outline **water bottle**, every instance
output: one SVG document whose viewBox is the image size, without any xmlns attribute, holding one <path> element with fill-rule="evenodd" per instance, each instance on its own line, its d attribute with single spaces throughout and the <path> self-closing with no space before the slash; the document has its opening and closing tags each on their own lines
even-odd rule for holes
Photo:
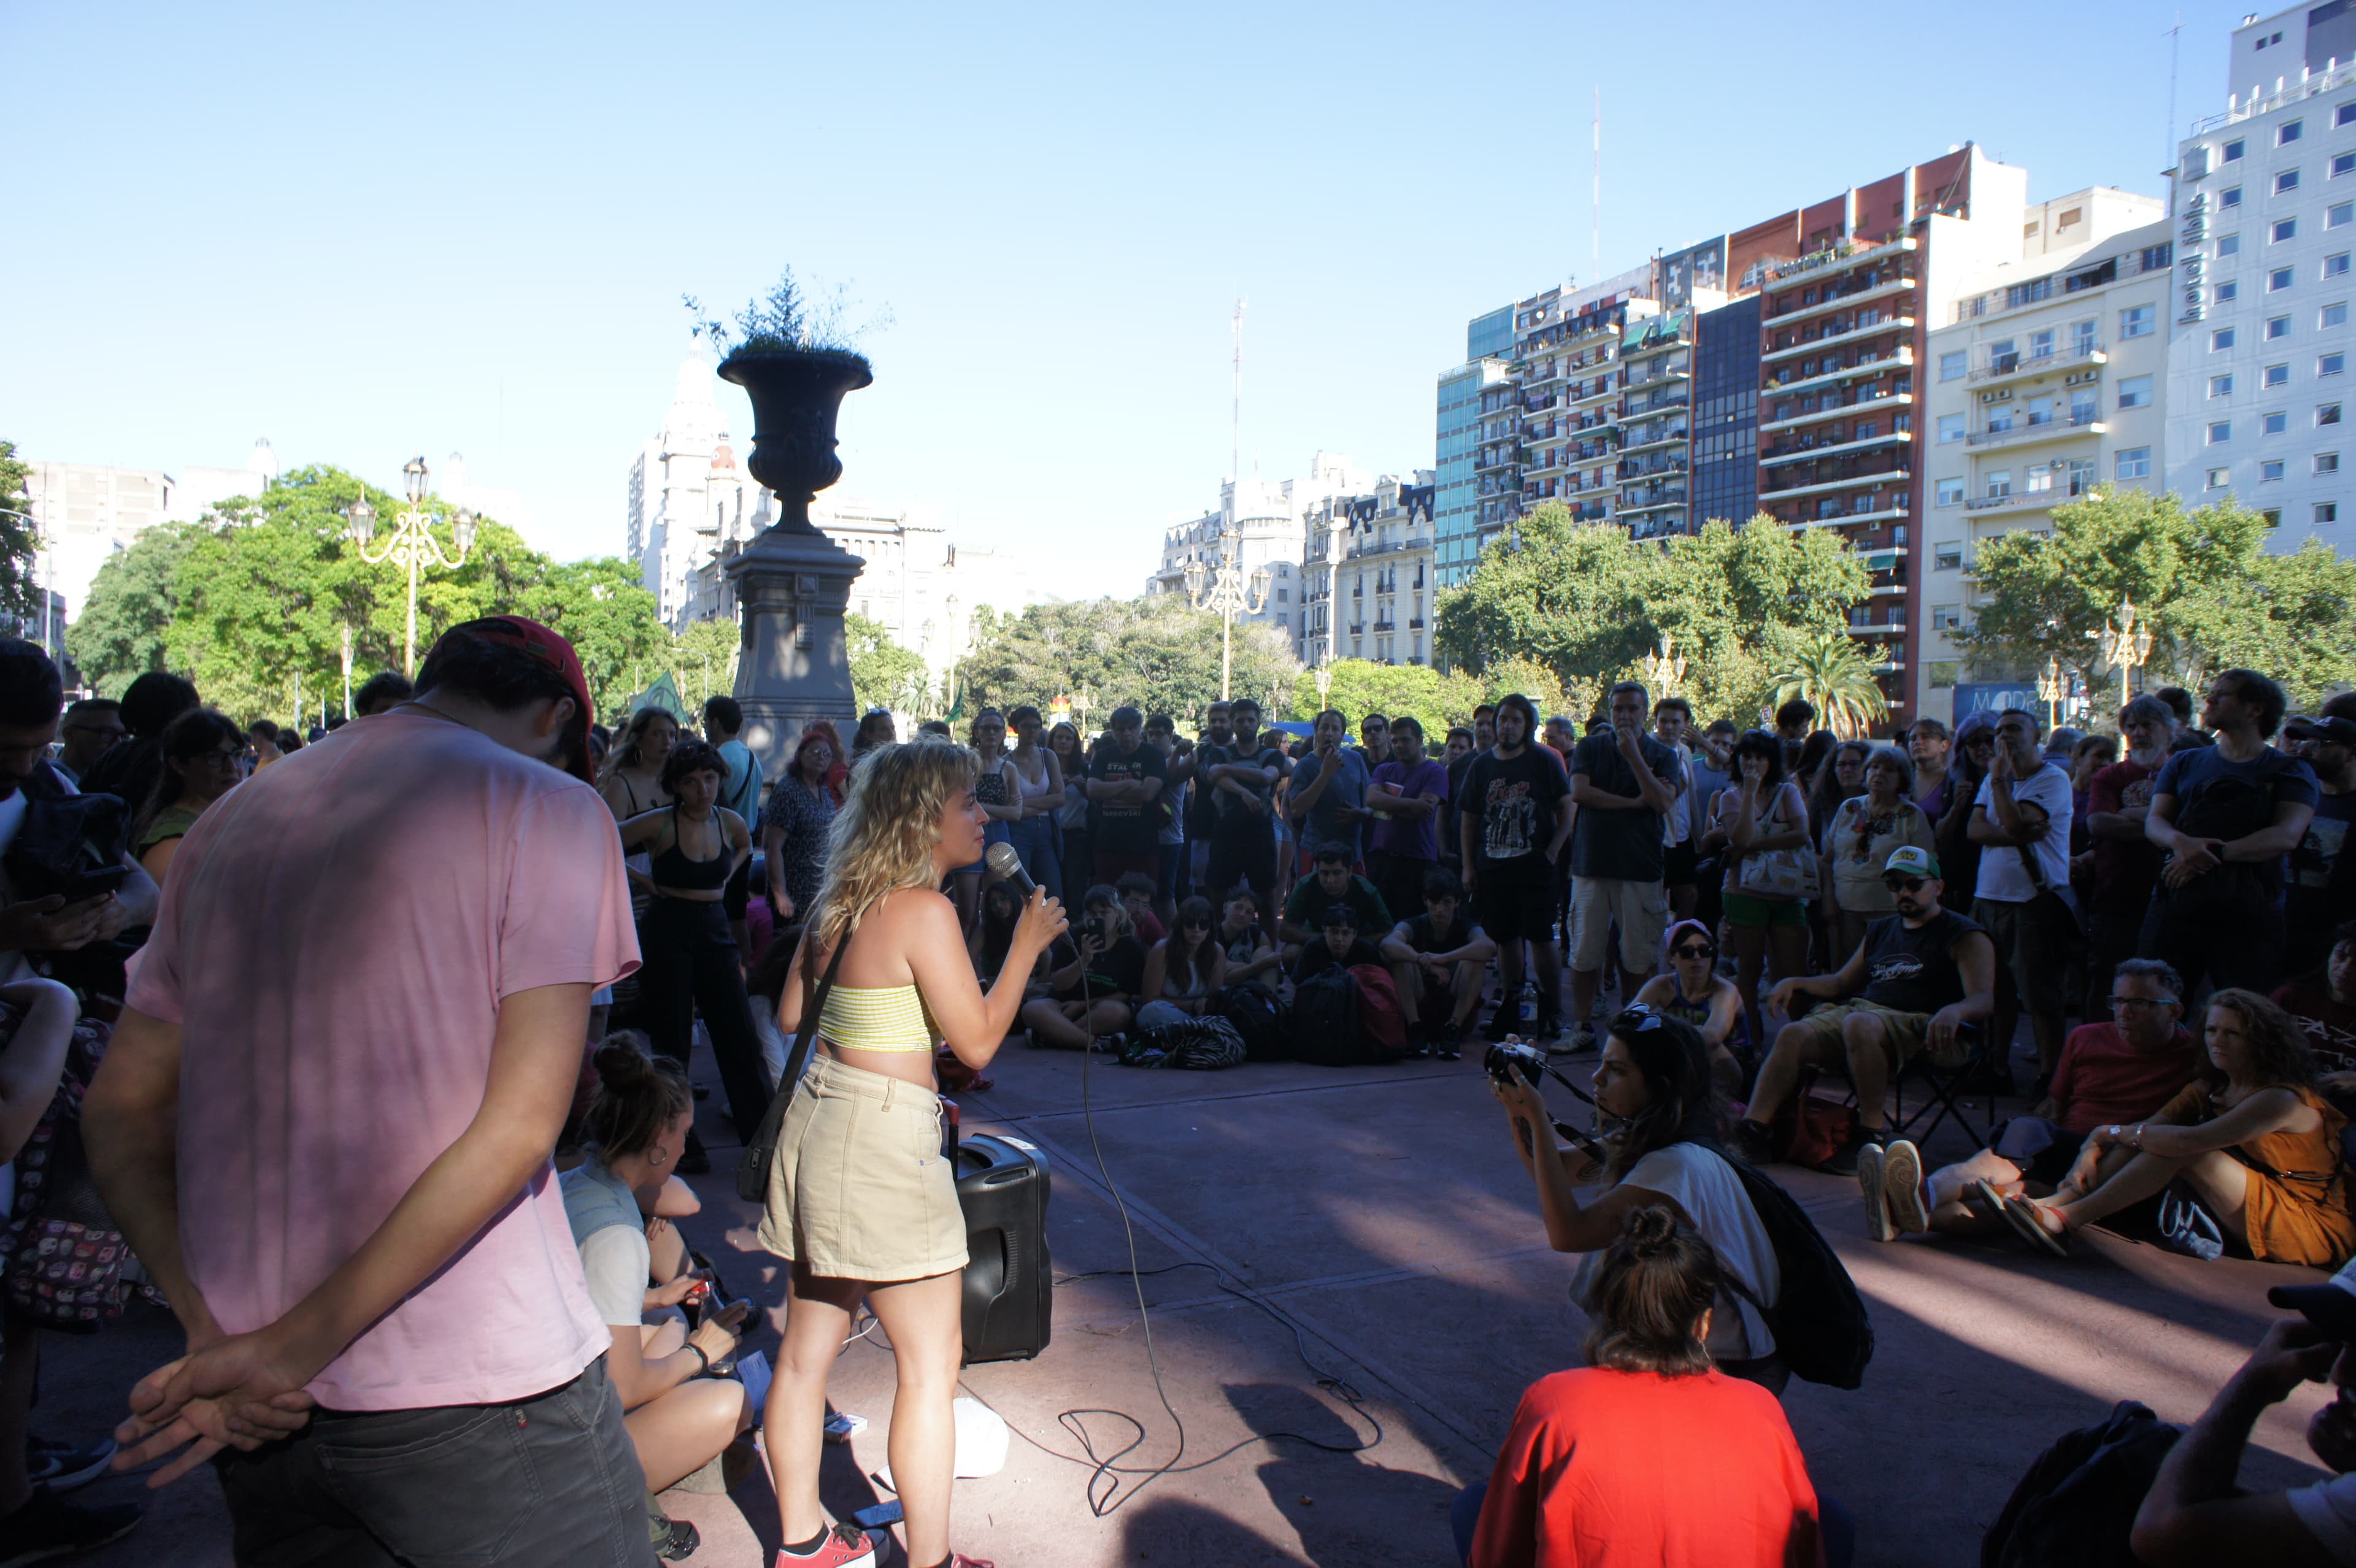
<svg viewBox="0 0 2356 1568">
<path fill-rule="evenodd" d="M 1534 981 L 1526 978 L 1520 995 L 1518 1012 L 1519 1020 L 1525 1026 L 1534 1026 L 1537 1016 L 1537 997 Z"/>
</svg>

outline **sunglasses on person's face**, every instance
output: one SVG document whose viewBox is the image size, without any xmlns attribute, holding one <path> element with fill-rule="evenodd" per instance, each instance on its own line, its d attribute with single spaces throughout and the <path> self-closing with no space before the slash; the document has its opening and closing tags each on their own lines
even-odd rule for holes
<svg viewBox="0 0 2356 1568">
<path fill-rule="evenodd" d="M 1708 945 L 1697 944 L 1686 944 L 1671 949 L 1673 956 L 1679 958 L 1707 958 L 1714 956 L 1715 949 Z"/>
<path fill-rule="evenodd" d="M 1886 889 L 1892 892 L 1904 891 L 1911 893 L 1918 891 L 1926 885 L 1927 879 L 1885 877 L 1883 880 Z"/>
</svg>

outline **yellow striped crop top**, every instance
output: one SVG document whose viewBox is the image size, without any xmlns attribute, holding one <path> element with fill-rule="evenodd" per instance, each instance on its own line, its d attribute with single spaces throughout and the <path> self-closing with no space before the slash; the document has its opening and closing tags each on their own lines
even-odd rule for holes
<svg viewBox="0 0 2356 1568">
<path fill-rule="evenodd" d="M 829 991 L 819 1022 L 820 1035 L 838 1047 L 881 1052 L 931 1052 L 937 1041 L 916 987 L 912 986 L 864 988 L 836 986 Z"/>
</svg>

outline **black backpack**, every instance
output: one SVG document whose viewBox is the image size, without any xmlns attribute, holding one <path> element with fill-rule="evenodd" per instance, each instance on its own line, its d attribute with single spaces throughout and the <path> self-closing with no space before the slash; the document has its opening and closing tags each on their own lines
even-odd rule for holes
<svg viewBox="0 0 2356 1568">
<path fill-rule="evenodd" d="M 2034 1461 L 1982 1541 L 1982 1568 L 2131 1568 L 2141 1561 L 2130 1548 L 2133 1524 L 2158 1468 L 2184 1429 L 2158 1420 L 2153 1411 L 2135 1401 L 2125 1401 L 2100 1424 L 2066 1433 Z"/>
<path fill-rule="evenodd" d="M 1291 1009 L 1290 1054 L 1298 1060 L 1314 1064 L 1337 1067 L 1358 1066 L 1367 1060 L 1362 1040 L 1358 1009 L 1358 984 L 1346 969 L 1335 966 L 1297 985 Z"/>
<path fill-rule="evenodd" d="M 1740 1180 L 1778 1260 L 1781 1292 L 1772 1307 L 1758 1302 L 1738 1281 L 1732 1287 L 1759 1308 L 1793 1374 L 1804 1380 L 1846 1390 L 1858 1389 L 1875 1346 L 1869 1315 L 1847 1270 L 1804 1209 L 1781 1186 L 1737 1157 L 1719 1149 Z"/>
<path fill-rule="evenodd" d="M 1205 1002 L 1205 1014 L 1225 1018 L 1242 1038 L 1248 1061 L 1283 1061 L 1290 1056 L 1286 1011 L 1275 993 L 1253 982 L 1220 987 Z"/>
</svg>

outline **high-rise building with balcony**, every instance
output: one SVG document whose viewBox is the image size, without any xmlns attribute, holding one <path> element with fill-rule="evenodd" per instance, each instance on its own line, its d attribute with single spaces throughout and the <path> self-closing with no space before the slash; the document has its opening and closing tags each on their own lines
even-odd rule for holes
<svg viewBox="0 0 2356 1568">
<path fill-rule="evenodd" d="M 1439 585 L 1433 536 L 1435 489 L 1433 472 L 1423 469 L 1408 482 L 1385 475 L 1371 494 L 1331 496 L 1311 512 L 1301 580 L 1304 601 L 1297 655 L 1306 665 L 1316 666 L 1344 657 L 1417 666 L 1430 662 L 1433 604 Z"/>
<path fill-rule="evenodd" d="M 2179 147 L 2174 208 L 2178 305 L 2169 325 L 2166 484 L 2191 505 L 2232 496 L 2276 523 L 2269 547 L 2292 550 L 2311 536 L 2347 549 L 2356 507 L 2346 475 L 2356 467 L 2356 443 L 2347 440 L 2356 275 L 2356 7 L 2340 2 L 2249 18 L 2233 34 L 2227 111 L 2199 123 Z"/>
<path fill-rule="evenodd" d="M 1485 443 L 1484 427 L 1491 418 L 1488 394 L 1509 379 L 1506 364 L 1513 345 L 1513 308 L 1505 305 L 1468 323 L 1466 362 L 1439 376 L 1437 392 L 1434 530 L 1437 568 L 1443 582 L 1458 582 L 1470 573 L 1479 550 L 1480 490 L 1479 455 Z"/>
<path fill-rule="evenodd" d="M 1870 649 L 1886 699 L 1901 723 L 1909 718 L 1909 672 L 1919 660 L 1919 573 L 1905 570 L 1921 543 L 1908 529 L 1922 509 L 1922 472 L 1915 450 L 1923 413 L 1918 375 L 1926 328 L 1992 267 L 2019 256 L 2027 175 L 1970 145 L 1729 236 L 1729 265 L 1741 289 L 1756 288 L 1760 297 L 1759 507 L 1794 528 L 1834 527 L 1867 556 L 1874 572 L 1869 601 L 1850 610 L 1850 631 Z"/>
<path fill-rule="evenodd" d="M 1695 526 L 1714 519 L 1743 524 L 1756 512 L 1758 491 L 1757 441 L 1760 371 L 1760 299 L 1754 293 L 1697 314 L 1697 338 L 1694 357 L 1691 516 Z"/>
<path fill-rule="evenodd" d="M 1634 539 L 1655 539 L 1689 530 L 1693 380 L 1696 313 L 1688 308 L 1633 318 L 1622 333 L 1619 349 L 1622 389 L 1616 516 Z"/>
<path fill-rule="evenodd" d="M 1268 596 L 1259 610 L 1238 613 L 1238 620 L 1269 624 L 1295 642 L 1301 624 L 1300 571 L 1303 557 L 1305 520 L 1313 507 L 1333 496 L 1365 492 L 1372 488 L 1372 475 L 1344 455 L 1315 453 L 1308 477 L 1280 481 L 1231 480 L 1223 483 L 1218 508 L 1166 528 L 1160 568 L 1148 581 L 1147 592 L 1183 592 L 1185 568 L 1195 561 L 1215 571 L 1228 548 L 1226 536 L 1234 534 L 1237 567 L 1247 581 L 1262 565 L 1270 572 Z"/>
<path fill-rule="evenodd" d="M 1987 274 L 1927 336 L 1921 460 L 1926 477 L 1919 578 L 1927 615 L 1912 686 L 1911 713 L 1951 722 L 1973 710 L 2007 705 L 2007 695 L 2032 687 L 2039 671 L 1965 657 L 1952 635 L 1971 624 L 1980 602 L 1969 574 L 1980 543 L 2019 528 L 2048 530 L 2053 506 L 2102 490 L 2159 487 L 2167 380 L 2165 321 L 2172 294 L 2170 226 L 2158 199 L 2097 187 L 2029 208 L 2022 261 Z"/>
</svg>

